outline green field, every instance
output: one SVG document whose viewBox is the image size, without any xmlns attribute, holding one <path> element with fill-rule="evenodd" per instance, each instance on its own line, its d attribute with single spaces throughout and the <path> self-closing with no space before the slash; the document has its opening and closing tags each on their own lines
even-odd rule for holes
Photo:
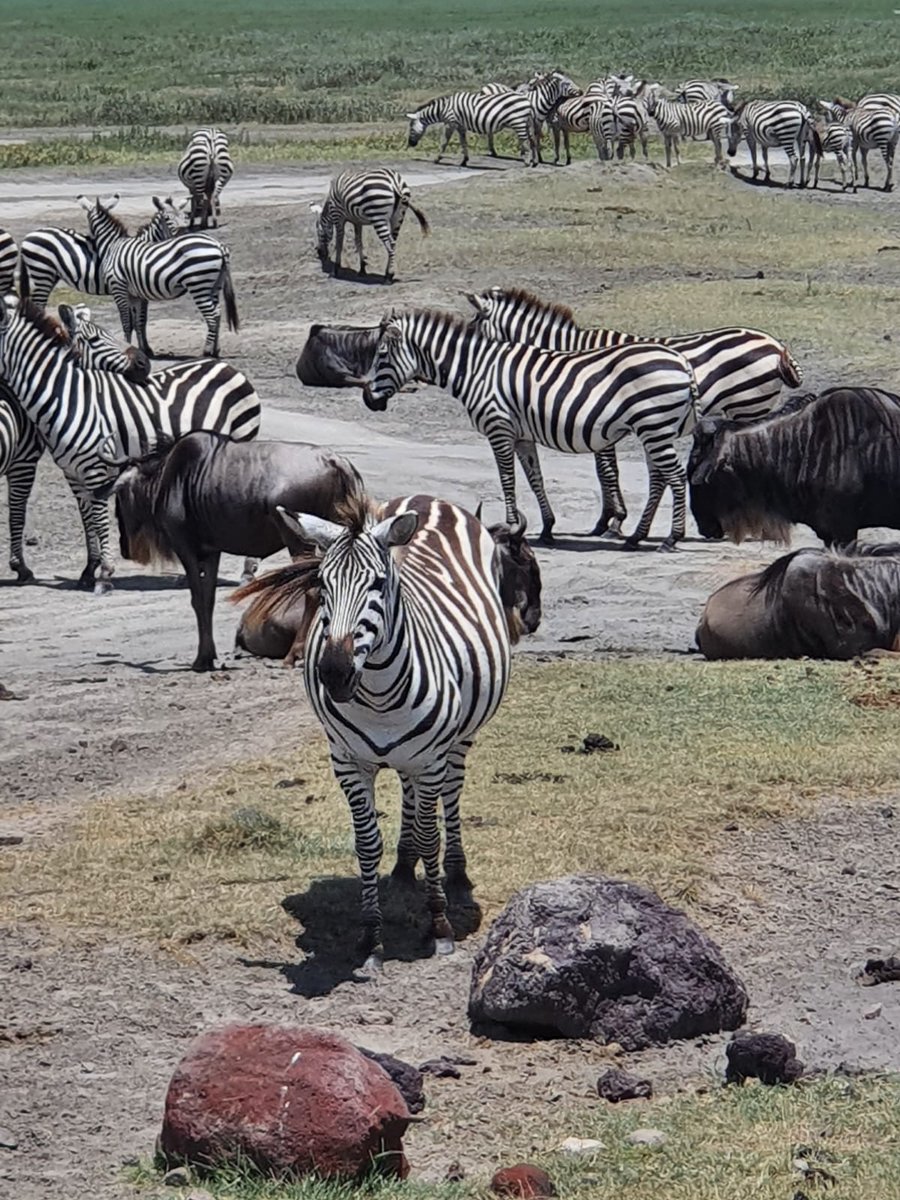
<svg viewBox="0 0 900 1200">
<path fill-rule="evenodd" d="M 610 70 L 625 69 L 672 84 L 692 75 L 726 74 L 740 83 L 745 94 L 812 96 L 897 87 L 895 41 L 900 22 L 889 3 L 791 0 L 784 3 L 695 0 L 687 9 L 662 0 L 564 0 L 552 5 L 514 0 L 487 7 L 472 0 L 373 3 L 368 0 L 283 0 L 234 2 L 146 0 L 127 6 L 113 0 L 45 0 L 4 0 L 0 71 L 0 124 L 15 126 L 161 125 L 215 121 L 222 124 L 385 121 L 431 95 L 491 79 L 516 80 L 538 68 L 563 67 L 583 82 Z"/>
</svg>

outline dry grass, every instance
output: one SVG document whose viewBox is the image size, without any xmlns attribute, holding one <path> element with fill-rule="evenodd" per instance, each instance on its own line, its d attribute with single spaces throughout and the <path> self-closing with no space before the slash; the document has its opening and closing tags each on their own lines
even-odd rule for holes
<svg viewBox="0 0 900 1200">
<path fill-rule="evenodd" d="M 899 760 L 894 709 L 877 701 L 897 692 L 900 668 L 888 663 L 865 669 L 835 664 L 717 664 L 628 660 L 598 663 L 529 664 L 520 660 L 509 696 L 496 720 L 484 730 L 472 755 L 464 802 L 465 838 L 480 901 L 491 918 L 515 889 L 535 879 L 592 868 L 648 882 L 671 900 L 692 904 L 714 880 L 713 854 L 723 825 L 801 811 L 820 795 L 865 796 L 896 788 Z M 284 939 L 297 930 L 279 906 L 285 894 L 306 891 L 315 878 L 356 872 L 348 811 L 331 775 L 324 743 L 317 737 L 284 763 L 247 764 L 194 791 L 177 790 L 160 798 L 113 798 L 90 807 L 57 844 L 7 851 L 0 880 L 2 919 L 142 936 L 170 944 L 225 937 L 246 945 Z M 377 798 L 390 866 L 399 813 L 397 780 L 387 772 L 380 778 Z M 594 731 L 607 735 L 621 749 L 592 756 L 566 750 Z"/>
</svg>

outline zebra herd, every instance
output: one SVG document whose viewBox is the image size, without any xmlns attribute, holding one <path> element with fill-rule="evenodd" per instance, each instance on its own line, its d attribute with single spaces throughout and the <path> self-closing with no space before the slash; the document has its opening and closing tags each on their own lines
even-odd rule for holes
<svg viewBox="0 0 900 1200">
<path fill-rule="evenodd" d="M 865 187 L 870 185 L 868 154 L 873 149 L 882 155 L 885 166 L 884 190 L 892 189 L 894 155 L 900 131 L 900 95 L 881 93 L 866 94 L 855 103 L 841 98 L 818 102 L 820 114 L 815 116 L 805 104 L 791 99 L 735 101 L 736 85 L 725 79 L 690 79 L 672 89 L 629 74 L 605 76 L 581 88 L 566 73 L 556 70 L 538 73 L 516 86 L 490 82 L 477 91 L 459 91 L 431 100 L 409 114 L 408 146 L 416 147 L 428 126 L 443 124 L 443 136 L 435 161 L 441 160 L 454 134 L 460 139 L 463 167 L 469 162 L 467 133 L 487 134 L 489 154 L 495 155 L 494 135 L 509 129 L 518 140 L 522 161 L 533 167 L 542 161 L 541 138 L 546 123 L 554 138 L 554 163 L 559 164 L 561 141 L 567 166 L 571 163 L 570 136 L 590 133 L 601 161 L 636 154 L 636 143 L 648 159 L 648 137 L 654 124 L 663 141 L 667 168 L 680 161 L 680 145 L 689 140 L 711 141 L 716 166 L 724 166 L 723 145 L 733 157 L 741 141 L 747 144 L 755 180 L 759 171 L 757 154 L 760 150 L 766 180 L 771 179 L 767 152 L 774 147 L 785 152 L 791 167 L 787 185 L 817 183 L 824 154 L 834 154 L 841 171 L 842 187 L 856 190 L 860 163 Z"/>
</svg>

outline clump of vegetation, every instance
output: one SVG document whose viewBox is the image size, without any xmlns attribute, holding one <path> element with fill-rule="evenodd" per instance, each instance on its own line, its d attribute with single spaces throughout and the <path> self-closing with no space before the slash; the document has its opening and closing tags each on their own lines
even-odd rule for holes
<svg viewBox="0 0 900 1200">
<path fill-rule="evenodd" d="M 298 835 L 278 818 L 255 807 L 240 807 L 225 815 L 208 820 L 188 841 L 189 850 L 194 853 L 233 854 L 250 849 L 278 851 L 289 848 L 298 842 Z"/>
</svg>

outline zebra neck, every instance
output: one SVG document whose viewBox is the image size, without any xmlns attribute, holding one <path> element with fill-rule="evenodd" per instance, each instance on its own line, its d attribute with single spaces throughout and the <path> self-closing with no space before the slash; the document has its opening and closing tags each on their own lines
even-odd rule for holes
<svg viewBox="0 0 900 1200">
<path fill-rule="evenodd" d="M 66 454 L 70 448 L 100 441 L 108 431 L 96 398 L 96 386 L 91 375 L 76 368 L 62 348 L 57 349 L 42 338 L 35 338 L 25 343 L 25 353 L 16 354 L 9 368 L 8 381 L 23 411 L 38 429 L 55 458 Z"/>
<path fill-rule="evenodd" d="M 470 329 L 438 318 L 427 323 L 417 332 L 416 341 L 419 368 L 426 379 L 447 391 L 466 404 L 473 391 L 479 387 L 494 357 L 493 351 L 499 349 L 498 345 L 480 337 Z"/>
<path fill-rule="evenodd" d="M 124 236 L 118 227 L 108 220 L 91 222 L 91 232 L 98 252 L 101 257 L 105 256 L 115 245 L 124 240 Z"/>
</svg>

